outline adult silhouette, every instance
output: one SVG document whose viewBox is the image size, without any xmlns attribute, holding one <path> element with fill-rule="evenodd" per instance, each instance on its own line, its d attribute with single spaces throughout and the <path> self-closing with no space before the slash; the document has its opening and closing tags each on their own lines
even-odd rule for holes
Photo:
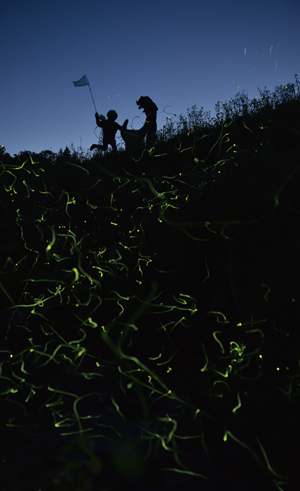
<svg viewBox="0 0 300 491">
<path fill-rule="evenodd" d="M 146 137 L 146 147 L 149 149 L 154 146 L 157 128 L 157 113 L 158 109 L 155 103 L 147 96 L 141 96 L 136 102 L 140 110 L 143 107 L 143 111 L 146 115 L 146 119 L 144 125 L 138 130 L 127 130 L 127 126 L 128 120 L 125 121 L 123 127 L 121 134 L 124 140 L 126 145 L 126 149 L 131 150 L 135 149 L 140 148 L 145 137 Z"/>
</svg>

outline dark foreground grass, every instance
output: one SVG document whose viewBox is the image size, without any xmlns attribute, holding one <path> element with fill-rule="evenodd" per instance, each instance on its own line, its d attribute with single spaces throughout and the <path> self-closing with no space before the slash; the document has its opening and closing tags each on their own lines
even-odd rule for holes
<svg viewBox="0 0 300 491">
<path fill-rule="evenodd" d="M 46 152 L 40 154 L 2 155 L 0 195 L 1 205 L 0 283 L 1 301 L 0 361 L 1 489 L 8 491 L 91 491 L 127 489 L 280 490 L 296 489 L 299 477 L 299 452 L 300 338 L 299 334 L 300 258 L 300 106 L 297 82 L 277 89 L 275 93 L 262 92 L 260 101 L 248 101 L 242 94 L 228 104 L 218 105 L 215 122 L 206 122 L 194 108 L 176 124 L 170 120 L 158 135 L 157 147 L 134 158 L 123 151 L 96 157 Z"/>
</svg>

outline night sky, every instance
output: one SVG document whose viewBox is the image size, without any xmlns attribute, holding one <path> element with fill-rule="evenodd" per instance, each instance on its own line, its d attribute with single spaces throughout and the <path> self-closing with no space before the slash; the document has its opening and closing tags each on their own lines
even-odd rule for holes
<svg viewBox="0 0 300 491">
<path fill-rule="evenodd" d="M 167 115 L 163 112 L 186 115 L 187 108 L 196 105 L 215 116 L 214 107 L 217 101 L 228 101 L 239 92 L 245 91 L 249 98 L 259 98 L 258 87 L 274 91 L 275 86 L 294 82 L 295 73 L 300 74 L 300 0 L 152 0 L 148 2 L 116 0 L 1 0 L 0 31 L 1 70 L 0 85 L 1 108 L 0 117 L 0 142 L 12 156 L 26 150 L 38 153 L 44 150 L 58 151 L 72 145 L 86 150 L 98 140 L 94 133 L 95 126 L 94 107 L 88 86 L 75 88 L 72 83 L 87 75 L 98 112 L 105 115 L 111 108 L 117 111 L 119 125 L 128 117 L 130 127 L 137 129 L 144 124 L 144 115 L 134 102 L 142 95 L 151 97 L 158 107 L 158 129 L 164 125 Z"/>
</svg>

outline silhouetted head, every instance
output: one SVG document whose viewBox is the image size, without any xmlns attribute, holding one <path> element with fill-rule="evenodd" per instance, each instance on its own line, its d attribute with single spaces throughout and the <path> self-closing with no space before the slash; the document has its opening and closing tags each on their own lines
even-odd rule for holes
<svg viewBox="0 0 300 491">
<path fill-rule="evenodd" d="M 107 117 L 108 119 L 112 121 L 115 121 L 118 117 L 118 115 L 116 111 L 112 110 L 110 110 L 109 112 L 108 110 Z"/>
<path fill-rule="evenodd" d="M 155 103 L 147 96 L 142 96 L 136 101 L 136 105 L 137 104 L 139 109 L 143 108 L 144 110 L 151 111 L 157 111 L 158 109 Z"/>
</svg>

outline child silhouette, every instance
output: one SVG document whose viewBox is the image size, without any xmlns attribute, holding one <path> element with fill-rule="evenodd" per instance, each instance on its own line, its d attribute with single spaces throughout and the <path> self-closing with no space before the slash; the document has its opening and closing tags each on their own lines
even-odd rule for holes
<svg viewBox="0 0 300 491">
<path fill-rule="evenodd" d="M 119 124 L 115 122 L 118 116 L 117 112 L 113 110 L 109 110 L 107 114 L 107 120 L 101 114 L 100 117 L 96 111 L 95 115 L 96 121 L 97 126 L 103 129 L 103 145 L 93 144 L 90 148 L 91 151 L 97 148 L 98 149 L 106 151 L 109 144 L 115 152 L 117 149 L 116 145 L 115 136 L 117 130 L 123 131 L 124 126 L 128 123 L 128 119 L 124 123 L 122 128 Z"/>
</svg>

